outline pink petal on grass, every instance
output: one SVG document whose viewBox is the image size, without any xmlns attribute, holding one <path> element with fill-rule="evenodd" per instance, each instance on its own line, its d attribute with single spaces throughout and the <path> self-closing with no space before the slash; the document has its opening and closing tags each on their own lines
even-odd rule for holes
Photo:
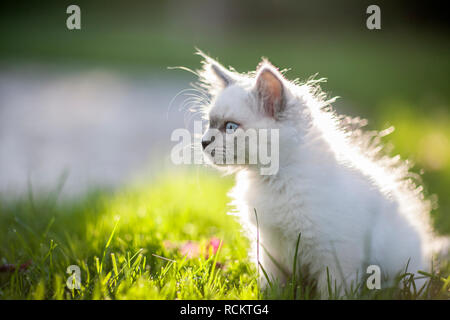
<svg viewBox="0 0 450 320">
<path fill-rule="evenodd" d="M 200 255 L 200 248 L 198 244 L 194 242 L 190 241 L 188 241 L 184 244 L 183 244 L 179 250 L 181 254 L 181 255 L 185 256 L 186 254 L 188 258 L 192 258 L 197 257 Z"/>
<path fill-rule="evenodd" d="M 210 238 L 206 248 L 206 253 L 205 258 L 208 259 L 210 250 L 211 250 L 212 254 L 212 255 L 216 254 L 218 250 L 221 243 L 221 241 L 219 238 L 213 237 L 211 238 Z"/>
<path fill-rule="evenodd" d="M 209 246 L 213 248 L 213 254 L 215 254 L 218 250 L 221 243 L 221 240 L 219 238 L 213 237 L 209 240 Z"/>
</svg>

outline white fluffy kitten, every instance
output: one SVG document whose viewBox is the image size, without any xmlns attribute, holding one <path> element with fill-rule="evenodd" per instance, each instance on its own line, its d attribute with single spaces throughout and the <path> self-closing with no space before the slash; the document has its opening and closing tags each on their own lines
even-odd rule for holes
<svg viewBox="0 0 450 320">
<path fill-rule="evenodd" d="M 205 111 L 210 124 L 203 138 L 204 148 L 209 144 L 212 129 L 225 131 L 228 126 L 244 129 L 279 129 L 279 171 L 274 175 L 261 175 L 258 165 L 218 165 L 236 174 L 237 183 L 231 193 L 238 217 L 254 243 L 251 253 L 256 261 L 256 229 L 255 208 L 258 216 L 260 245 L 259 260 L 270 276 L 282 281 L 292 273 L 294 255 L 297 239 L 301 232 L 301 239 L 298 258 L 301 270 L 317 281 L 317 288 L 322 297 L 327 297 L 327 267 L 333 284 L 344 290 L 360 281 L 368 265 L 378 265 L 384 277 L 392 279 L 408 265 L 408 272 L 429 271 L 433 253 L 448 246 L 448 239 L 434 240 L 429 220 L 430 202 L 423 199 L 422 188 L 415 185 L 407 163 L 385 156 L 380 151 L 379 134 L 361 131 L 362 121 L 338 116 L 332 112 L 316 82 L 312 81 L 302 84 L 286 80 L 280 72 L 266 60 L 262 61 L 255 72 L 241 74 L 225 68 L 209 57 L 200 52 L 204 59 L 203 68 L 197 72 L 202 86 L 211 99 Z M 223 156 L 228 152 L 226 147 L 214 152 Z M 214 159 L 207 147 L 206 152 L 214 163 Z M 387 287 L 388 283 L 382 281 L 381 286 Z M 267 252 L 278 262 L 277 266 Z"/>
</svg>

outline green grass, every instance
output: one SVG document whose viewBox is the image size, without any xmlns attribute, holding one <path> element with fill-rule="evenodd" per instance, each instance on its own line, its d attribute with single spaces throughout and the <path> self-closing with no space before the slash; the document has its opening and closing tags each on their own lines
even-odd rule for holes
<svg viewBox="0 0 450 320">
<path fill-rule="evenodd" d="M 291 68 L 286 77 L 305 79 L 316 73 L 330 80 L 323 88 L 332 95 L 342 96 L 335 105 L 338 112 L 367 117 L 370 129 L 383 129 L 393 125 L 397 130 L 384 140 L 395 145 L 393 152 L 416 162 L 414 172 L 422 172 L 427 197 L 436 197 L 439 205 L 431 212 L 435 227 L 441 234 L 450 234 L 450 82 L 450 47 L 445 35 L 405 31 L 396 33 L 388 29 L 376 33 L 363 30 L 358 33 L 291 29 L 287 32 L 274 29 L 227 30 L 220 34 L 194 32 L 188 28 L 174 28 L 143 10 L 140 16 L 120 10 L 120 19 L 86 3 L 83 7 L 83 26 L 80 32 L 67 31 L 63 6 L 51 14 L 44 10 L 38 14 L 5 16 L 0 22 L 0 63 L 1 67 L 37 63 L 66 71 L 72 68 L 112 68 L 128 74 L 176 77 L 180 72 L 168 71 L 166 67 L 181 65 L 194 69 L 200 66 L 199 57 L 193 55 L 195 45 L 239 71 L 253 70 L 262 56 L 267 56 L 280 68 Z M 177 299 L 250 299 L 265 298 L 288 299 L 310 299 L 316 297 L 313 286 L 306 277 L 299 276 L 282 287 L 276 285 L 263 292 L 258 291 L 256 267 L 247 257 L 248 242 L 240 233 L 240 227 L 226 212 L 226 193 L 233 181 L 212 176 L 189 174 L 170 174 L 147 186 L 124 187 L 116 192 L 104 190 L 90 192 L 87 196 L 69 201 L 59 201 L 56 194 L 30 194 L 22 199 L 0 198 L 0 265 L 32 262 L 26 271 L 0 272 L 0 299 L 35 298 L 66 299 Z M 348 298 L 450 298 L 447 294 L 449 270 L 440 275 L 431 275 L 431 286 L 416 295 L 397 289 L 358 292 L 353 288 L 344 295 Z M 65 288 L 68 265 L 77 265 L 81 267 L 82 289 L 71 291 Z M 199 256 L 187 259 L 179 249 L 188 239 L 198 246 Z M 219 252 L 206 258 L 208 243 L 213 236 L 223 241 Z M 330 278 L 330 298 L 343 298 L 336 295 Z"/>
<path fill-rule="evenodd" d="M 247 256 L 248 242 L 241 234 L 240 227 L 232 216 L 226 215 L 228 209 L 226 193 L 232 184 L 232 180 L 204 174 L 184 173 L 174 173 L 163 177 L 150 185 L 136 185 L 117 191 L 96 191 L 76 200 L 58 200 L 57 192 L 46 195 L 29 195 L 26 199 L 2 200 L 0 208 L 0 251 L 1 263 L 18 265 L 31 261 L 26 269 L 0 273 L 0 299 L 268 299 L 317 299 L 312 282 L 301 275 L 294 278 L 283 287 L 274 283 L 265 290 L 258 290 L 257 270 Z M 346 294 L 336 295 L 330 278 L 330 298 L 382 298 L 408 299 L 413 298 L 450 298 L 446 292 L 450 281 L 448 275 L 430 275 L 433 279 L 429 287 L 416 296 L 407 290 L 391 289 L 358 292 L 356 288 L 350 289 Z M 67 275 L 66 270 L 72 264 L 81 268 L 81 290 L 66 288 Z M 196 245 L 199 254 L 189 257 L 179 249 L 187 240 Z M 212 237 L 220 239 L 221 244 L 216 253 L 208 243 Z"/>
<path fill-rule="evenodd" d="M 106 191 L 97 192 L 77 201 L 58 203 L 54 197 L 2 203 L 0 215 L 0 241 L 2 245 L 0 253 L 4 263 L 22 263 L 31 259 L 32 263 L 26 272 L 1 273 L 0 299 L 35 298 L 66 298 L 99 299 L 111 298 L 130 299 L 216 299 L 220 298 L 241 299 L 257 298 L 255 273 L 246 259 L 247 242 L 240 234 L 238 226 L 231 217 L 226 215 L 226 202 L 225 193 L 229 183 L 219 183 L 214 179 L 203 176 L 198 181 L 195 175 L 181 177 L 172 175 L 148 187 L 142 186 L 111 193 Z M 177 249 L 167 245 L 190 240 L 198 242 L 201 252 L 206 251 L 207 240 L 214 236 L 222 240 L 223 244 L 217 254 L 206 258 L 205 252 L 191 259 L 185 258 Z M 64 289 L 67 277 L 66 268 L 70 265 L 80 265 L 83 286 L 81 290 L 72 292 Z"/>
</svg>

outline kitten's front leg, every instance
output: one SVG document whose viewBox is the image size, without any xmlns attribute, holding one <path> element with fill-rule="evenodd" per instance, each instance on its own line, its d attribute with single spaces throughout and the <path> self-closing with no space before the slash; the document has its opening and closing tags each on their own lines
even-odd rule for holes
<svg viewBox="0 0 450 320">
<path fill-rule="evenodd" d="M 267 277 L 270 279 L 271 283 L 275 285 L 284 285 L 287 280 L 287 276 L 289 276 L 288 271 L 283 268 L 279 262 L 276 263 L 273 261 L 274 257 L 272 257 L 263 250 L 260 253 L 259 261 L 267 275 L 266 276 L 259 265 L 259 280 L 260 288 L 264 290 L 268 287 L 268 280 Z"/>
</svg>

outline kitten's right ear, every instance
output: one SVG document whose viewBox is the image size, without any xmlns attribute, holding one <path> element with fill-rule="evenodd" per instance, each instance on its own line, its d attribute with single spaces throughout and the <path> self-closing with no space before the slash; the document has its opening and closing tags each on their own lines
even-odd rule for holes
<svg viewBox="0 0 450 320">
<path fill-rule="evenodd" d="M 255 87 L 262 109 L 266 115 L 276 118 L 278 114 L 284 110 L 285 106 L 285 91 L 283 83 L 283 76 L 271 63 L 264 59 L 257 68 L 256 83 Z"/>
<path fill-rule="evenodd" d="M 198 49 L 196 53 L 204 58 L 204 61 L 202 61 L 203 69 L 199 71 L 200 80 L 206 85 L 211 88 L 219 89 L 223 89 L 228 86 L 232 84 L 236 81 L 232 72 L 228 70 L 216 61 L 199 50 Z"/>
</svg>

